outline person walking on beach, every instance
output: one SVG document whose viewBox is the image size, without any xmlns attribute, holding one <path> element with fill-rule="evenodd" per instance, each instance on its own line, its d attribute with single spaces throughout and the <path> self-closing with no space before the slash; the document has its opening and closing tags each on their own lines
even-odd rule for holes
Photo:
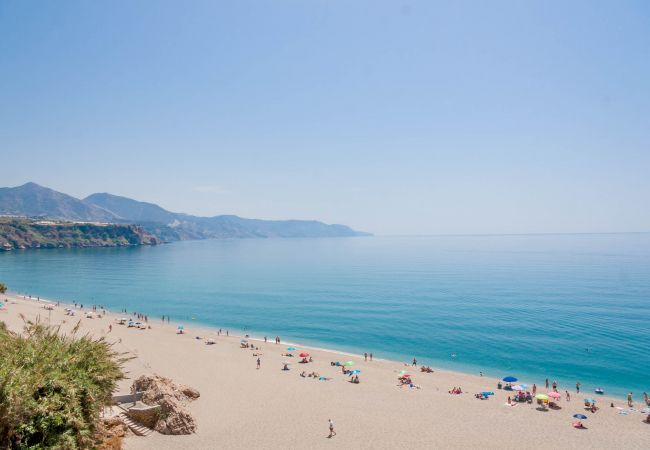
<svg viewBox="0 0 650 450">
<path fill-rule="evenodd" d="M 368 352 L 364 353 L 364 361 L 366 361 L 367 363 L 368 357 L 368 353 L 366 353 Z"/>
<path fill-rule="evenodd" d="M 580 389 L 581 383 L 578 381 L 576 384 L 576 391 L 579 395 L 580 392 Z"/>
<path fill-rule="evenodd" d="M 369 355 L 370 361 L 374 360 L 373 359 L 373 355 L 371 352 Z"/>
<path fill-rule="evenodd" d="M 112 324 L 109 324 L 109 334 L 112 330 Z"/>
<path fill-rule="evenodd" d="M 336 433 L 334 429 L 334 424 L 332 420 L 330 419 L 328 419 L 329 429 L 330 433 L 328 437 L 329 438 L 333 438 L 331 437 L 336 436 Z"/>
<path fill-rule="evenodd" d="M 568 390 L 565 390 L 566 397 L 566 401 L 569 402 L 570 402 L 570 392 L 569 394 Z"/>
<path fill-rule="evenodd" d="M 537 389 L 536 384 L 533 384 L 532 391 L 534 397 L 536 394 Z"/>
<path fill-rule="evenodd" d="M 552 383 L 552 388 L 554 392 L 557 392 L 557 382 L 554 380 Z"/>
<path fill-rule="evenodd" d="M 632 407 L 633 405 L 632 394 L 633 396 L 632 392 L 629 392 L 627 396 L 627 401 L 628 407 Z"/>
<path fill-rule="evenodd" d="M 260 369 L 261 361 L 259 357 L 257 359 L 257 367 L 255 368 Z"/>
</svg>

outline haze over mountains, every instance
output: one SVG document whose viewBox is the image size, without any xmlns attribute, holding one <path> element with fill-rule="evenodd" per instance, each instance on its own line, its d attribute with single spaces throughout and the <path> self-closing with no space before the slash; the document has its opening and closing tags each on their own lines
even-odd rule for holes
<svg viewBox="0 0 650 450">
<path fill-rule="evenodd" d="M 295 220 L 269 220 L 247 219 L 232 215 L 222 215 L 210 217 L 203 217 L 171 212 L 157 205 L 139 201 L 106 193 L 95 193 L 82 200 L 31 182 L 17 187 L 0 188 L 0 215 L 23 216 L 75 221 L 141 224 L 146 230 L 166 241 L 193 239 L 219 238 L 314 237 L 338 237 L 370 235 L 339 224 L 330 225 L 317 221 Z"/>
</svg>

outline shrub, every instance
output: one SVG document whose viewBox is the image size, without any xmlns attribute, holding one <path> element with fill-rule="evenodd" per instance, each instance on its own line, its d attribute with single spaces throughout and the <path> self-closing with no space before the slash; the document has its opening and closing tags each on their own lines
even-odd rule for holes
<svg viewBox="0 0 650 450">
<path fill-rule="evenodd" d="M 94 447 L 101 428 L 100 410 L 111 403 L 111 397 L 118 380 L 124 378 L 123 365 L 128 358 L 112 349 L 111 345 L 102 338 L 94 339 L 87 335 L 77 336 L 79 323 L 69 335 L 63 335 L 57 327 L 26 321 L 24 333 L 16 334 L 7 330 L 5 326 L 0 326 L 0 448 L 17 449 L 81 449 Z"/>
</svg>

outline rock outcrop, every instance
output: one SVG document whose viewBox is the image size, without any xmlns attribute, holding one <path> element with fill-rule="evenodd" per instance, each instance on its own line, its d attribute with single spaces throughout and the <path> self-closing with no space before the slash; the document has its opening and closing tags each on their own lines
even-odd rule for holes
<svg viewBox="0 0 650 450">
<path fill-rule="evenodd" d="M 158 416 L 153 428 L 162 434 L 175 435 L 190 434 L 196 432 L 196 422 L 187 409 L 188 403 L 201 395 L 198 391 L 188 386 L 177 385 L 170 379 L 156 375 L 143 375 L 134 381 L 135 390 L 142 393 L 142 402 L 147 405 L 160 407 Z"/>
</svg>

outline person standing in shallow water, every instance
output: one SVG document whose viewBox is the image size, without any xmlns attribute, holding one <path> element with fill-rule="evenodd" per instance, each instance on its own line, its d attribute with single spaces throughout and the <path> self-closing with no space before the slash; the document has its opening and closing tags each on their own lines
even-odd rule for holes
<svg viewBox="0 0 650 450">
<path fill-rule="evenodd" d="M 580 387 L 581 385 L 579 381 L 576 384 L 576 391 L 579 395 L 580 391 Z"/>
<path fill-rule="evenodd" d="M 627 401 L 628 407 L 632 407 L 633 405 L 632 392 L 629 392 L 627 396 Z"/>
<path fill-rule="evenodd" d="M 367 361 L 368 359 L 368 353 L 366 353 L 368 352 L 364 353 L 364 361 Z"/>
<path fill-rule="evenodd" d="M 413 359 L 412 365 L 415 366 L 417 365 L 417 361 L 415 357 Z"/>
<path fill-rule="evenodd" d="M 545 383 L 545 388 L 548 389 L 549 387 L 549 382 L 548 378 L 546 378 Z"/>
</svg>

